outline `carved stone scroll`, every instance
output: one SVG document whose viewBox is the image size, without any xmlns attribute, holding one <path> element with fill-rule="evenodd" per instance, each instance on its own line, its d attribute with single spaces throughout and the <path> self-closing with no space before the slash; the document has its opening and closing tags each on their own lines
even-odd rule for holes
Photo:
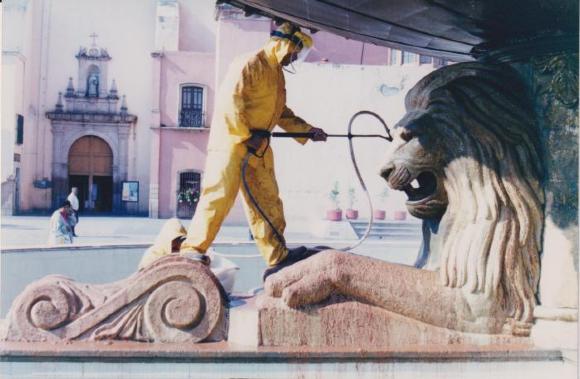
<svg viewBox="0 0 580 379">
<path fill-rule="evenodd" d="M 217 340 L 225 338 L 225 303 L 221 286 L 210 270 L 198 262 L 177 256 L 169 256 L 161 259 L 146 268 L 119 282 L 101 285 L 79 283 L 63 276 L 51 275 L 32 283 L 15 299 L 8 315 L 4 340 L 13 341 L 105 340 L 127 340 L 147 342 L 188 342 L 195 343 L 210 339 Z"/>
</svg>

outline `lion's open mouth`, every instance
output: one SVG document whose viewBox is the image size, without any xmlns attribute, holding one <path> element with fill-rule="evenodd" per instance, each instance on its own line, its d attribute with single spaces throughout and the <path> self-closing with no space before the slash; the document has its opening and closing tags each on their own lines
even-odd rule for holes
<svg viewBox="0 0 580 379">
<path fill-rule="evenodd" d="M 403 191 L 407 194 L 408 199 L 407 204 L 410 205 L 427 200 L 437 193 L 437 177 L 432 171 L 422 171 L 416 176 L 406 167 L 403 165 L 397 166 L 399 167 L 392 166 L 385 168 L 381 171 L 381 175 L 388 183 L 390 187 L 396 190 Z"/>
<path fill-rule="evenodd" d="M 437 188 L 437 180 L 435 175 L 430 172 L 426 171 L 421 173 L 413 180 L 403 187 L 403 190 L 406 194 L 408 198 L 408 203 L 418 202 L 423 200 L 431 196 L 436 192 Z"/>
</svg>

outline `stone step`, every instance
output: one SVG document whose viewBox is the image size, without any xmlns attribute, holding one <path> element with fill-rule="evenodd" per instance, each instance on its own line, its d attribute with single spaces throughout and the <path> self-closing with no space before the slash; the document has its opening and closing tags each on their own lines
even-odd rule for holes
<svg viewBox="0 0 580 379">
<path fill-rule="evenodd" d="M 373 226 L 383 227 L 404 228 L 420 228 L 422 223 L 414 222 L 403 222 L 391 221 L 387 221 L 373 220 Z M 347 220 L 353 225 L 364 225 L 364 226 L 368 225 L 368 220 Z"/>
<path fill-rule="evenodd" d="M 382 221 L 373 222 L 369 236 L 371 238 L 384 239 L 388 238 L 409 239 L 419 239 L 421 236 L 421 225 L 416 222 L 404 222 Z M 359 238 L 363 236 L 368 226 L 368 221 L 350 221 L 351 226 Z"/>
<path fill-rule="evenodd" d="M 370 234 L 369 232 L 368 238 L 373 239 L 391 239 L 395 238 L 398 240 L 417 240 L 421 238 L 420 235 L 405 235 L 395 234 L 391 235 L 379 233 L 375 233 L 371 232 Z M 361 232 L 359 238 L 363 236 L 365 232 Z"/>
<path fill-rule="evenodd" d="M 383 232 L 404 233 L 411 233 L 420 234 L 422 229 L 412 228 L 380 228 L 372 226 L 371 230 L 379 232 Z M 365 226 L 353 226 L 354 230 L 359 231 L 364 231 L 368 228 Z"/>
</svg>

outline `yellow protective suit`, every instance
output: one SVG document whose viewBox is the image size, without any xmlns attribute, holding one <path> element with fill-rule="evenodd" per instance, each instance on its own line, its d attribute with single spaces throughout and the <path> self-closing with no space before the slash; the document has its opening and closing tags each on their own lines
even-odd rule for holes
<svg viewBox="0 0 580 379">
<path fill-rule="evenodd" d="M 147 266 L 163 256 L 171 254 L 173 241 L 177 238 L 185 236 L 187 234 L 186 230 L 182 225 L 178 219 L 172 218 L 165 222 L 153 245 L 145 252 L 138 266 L 139 270 Z"/>
<path fill-rule="evenodd" d="M 312 127 L 293 113 L 286 105 L 285 80 L 280 62 L 287 56 L 293 53 L 296 48 L 295 44 L 287 39 L 272 37 L 262 50 L 251 56 L 237 58 L 231 65 L 220 89 L 209 138 L 207 161 L 202 184 L 202 190 L 196 212 L 188 229 L 187 237 L 181 247 L 181 252 L 195 250 L 204 254 L 213 241 L 221 225 L 234 203 L 238 190 L 242 190 L 246 215 L 259 250 L 268 265 L 272 266 L 283 260 L 287 254 L 286 247 L 277 240 L 269 225 L 262 218 L 251 202 L 241 183 L 241 171 L 243 158 L 247 152 L 247 146 L 243 143 L 251 137 L 251 130 L 263 130 L 270 131 L 277 125 L 289 132 L 309 132 Z M 269 146 L 263 158 L 251 156 L 247 171 L 247 182 L 254 197 L 280 234 L 284 234 L 285 224 L 283 207 L 275 177 L 273 154 Z M 296 139 L 303 145 L 308 139 Z M 285 24 L 281 26 L 283 33 L 290 33 L 284 29 Z"/>
</svg>

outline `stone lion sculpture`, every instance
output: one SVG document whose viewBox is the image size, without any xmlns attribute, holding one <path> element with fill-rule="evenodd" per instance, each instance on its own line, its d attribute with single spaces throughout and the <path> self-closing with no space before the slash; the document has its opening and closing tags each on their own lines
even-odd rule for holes
<svg viewBox="0 0 580 379">
<path fill-rule="evenodd" d="M 266 295 L 282 298 L 287 305 L 294 308 L 321 302 L 333 294 L 343 295 L 431 325 L 467 332 L 529 336 L 539 277 L 539 264 L 543 219 L 542 161 L 534 116 L 523 85 L 508 68 L 477 63 L 462 63 L 439 69 L 421 80 L 406 96 L 406 114 L 394 128 L 395 148 L 380 172 L 391 188 L 405 192 L 408 196 L 407 207 L 411 214 L 424 220 L 425 244 L 432 250 L 425 270 L 331 250 L 320 253 L 272 276 L 266 281 Z"/>
</svg>

